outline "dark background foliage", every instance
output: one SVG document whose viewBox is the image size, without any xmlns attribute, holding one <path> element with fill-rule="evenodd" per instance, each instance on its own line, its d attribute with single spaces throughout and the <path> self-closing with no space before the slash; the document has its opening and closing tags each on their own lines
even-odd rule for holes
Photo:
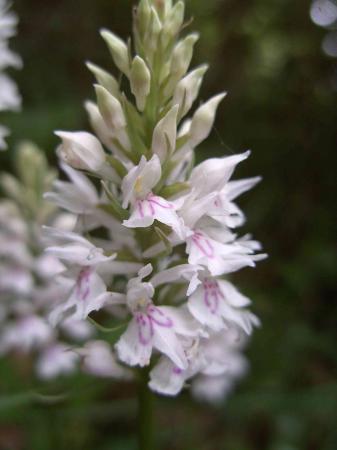
<svg viewBox="0 0 337 450">
<path fill-rule="evenodd" d="M 235 280 L 254 300 L 254 309 L 262 319 L 263 327 L 255 335 L 248 350 L 251 366 L 250 374 L 240 385 L 224 405 L 214 408 L 192 402 L 187 393 L 175 400 L 157 399 L 157 432 L 161 450 L 335 450 L 337 446 L 337 363 L 336 359 L 337 315 L 336 291 L 337 259 L 335 243 L 336 219 L 336 127 L 337 121 L 336 94 L 337 62 L 324 56 L 320 46 L 324 31 L 313 24 L 309 16 L 310 1 L 304 0 L 188 0 L 188 15 L 195 17 L 190 29 L 199 29 L 202 35 L 194 62 L 210 61 L 211 67 L 201 94 L 202 100 L 224 89 L 230 93 L 221 107 L 212 136 L 198 151 L 199 158 L 233 153 L 252 148 L 252 156 L 238 171 L 239 176 L 262 175 L 265 181 L 240 201 L 249 218 L 247 228 L 262 242 L 270 257 L 255 270 L 246 270 L 235 275 Z M 1 157 L 1 168 L 8 168 L 15 156 L 15 144 L 21 139 L 32 139 L 46 151 L 54 163 L 55 129 L 77 130 L 89 127 L 82 105 L 85 98 L 93 97 L 92 78 L 83 64 L 85 60 L 91 60 L 111 70 L 112 63 L 97 30 L 104 25 L 126 38 L 130 28 L 132 2 L 124 0 L 16 0 L 14 7 L 20 17 L 19 35 L 11 44 L 24 58 L 25 68 L 19 73 L 13 73 L 24 98 L 24 113 L 2 115 L 1 122 L 12 127 L 11 150 Z M 0 365 L 0 449 L 31 450 L 106 449 L 123 450 L 135 448 L 135 410 L 133 389 L 84 377 L 72 378 L 57 385 L 42 385 L 28 376 L 27 363 L 2 361 Z M 57 402 L 38 397 L 40 392 L 68 394 Z"/>
</svg>

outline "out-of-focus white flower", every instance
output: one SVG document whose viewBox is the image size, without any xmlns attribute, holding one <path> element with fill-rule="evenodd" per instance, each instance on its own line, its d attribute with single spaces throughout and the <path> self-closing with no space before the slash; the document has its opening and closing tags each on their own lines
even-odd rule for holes
<svg viewBox="0 0 337 450">
<path fill-rule="evenodd" d="M 246 343 L 245 339 L 234 328 L 213 336 L 206 345 L 205 351 L 216 364 L 223 362 L 223 370 L 219 371 L 211 365 L 207 367 L 193 380 L 191 388 L 192 395 L 199 400 L 213 404 L 220 404 L 231 392 L 238 381 L 248 373 L 248 361 L 242 353 L 242 351 Z"/>
<path fill-rule="evenodd" d="M 310 12 L 311 20 L 318 25 L 326 27 L 332 25 L 337 19 L 337 5 L 333 1 L 329 0 L 314 0 L 311 6 Z"/>
<path fill-rule="evenodd" d="M 184 388 L 186 381 L 196 376 L 192 383 L 193 394 L 200 399 L 212 402 L 220 402 L 233 386 L 235 380 L 246 373 L 247 365 L 245 358 L 240 354 L 245 341 L 235 328 L 230 328 L 220 333 L 211 335 L 208 339 L 194 340 L 185 340 L 184 345 L 185 352 L 188 362 L 187 368 L 181 369 L 164 355 L 150 373 L 150 380 L 149 387 L 154 391 L 164 395 L 175 396 Z"/>
<path fill-rule="evenodd" d="M 117 362 L 116 358 L 111 348 L 107 342 L 100 340 L 95 341 L 89 341 L 80 352 L 83 356 L 83 369 L 85 372 L 95 376 L 106 378 L 125 379 L 131 379 L 131 373 Z"/>
<path fill-rule="evenodd" d="M 21 98 L 16 85 L 3 71 L 8 67 L 21 68 L 22 64 L 21 58 L 8 47 L 8 39 L 16 34 L 17 17 L 13 12 L 9 11 L 9 5 L 7 1 L 2 1 L 0 5 L 0 111 L 10 110 L 13 111 L 18 111 L 21 107 Z M 7 145 L 4 139 L 9 135 L 9 131 L 6 127 L 0 126 L 0 150 L 5 150 Z"/>
<path fill-rule="evenodd" d="M 39 376 L 44 379 L 49 380 L 57 377 L 61 375 L 68 375 L 74 372 L 77 364 L 79 360 L 79 355 L 77 354 L 64 344 L 60 343 L 56 343 L 46 348 L 39 358 L 37 364 L 37 372 Z"/>
<path fill-rule="evenodd" d="M 15 350 L 27 352 L 35 348 L 40 348 L 44 346 L 54 338 L 54 332 L 52 328 L 45 319 L 35 316 L 28 316 L 20 319 L 13 323 L 6 325 L 0 336 L 0 352 L 5 353 L 11 350 Z"/>
</svg>

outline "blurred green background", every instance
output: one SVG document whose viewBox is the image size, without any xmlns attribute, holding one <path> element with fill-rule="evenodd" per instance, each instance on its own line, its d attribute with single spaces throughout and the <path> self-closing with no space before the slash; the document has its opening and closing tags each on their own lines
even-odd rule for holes
<svg viewBox="0 0 337 450">
<path fill-rule="evenodd" d="M 157 399 L 157 421 L 158 449 L 168 450 L 337 450 L 337 294 L 336 214 L 336 154 L 337 94 L 336 89 L 337 61 L 323 56 L 320 45 L 325 32 L 311 22 L 309 14 L 310 2 L 305 0 L 187 0 L 188 15 L 195 18 L 190 28 L 202 32 L 194 63 L 209 61 L 211 66 L 200 97 L 205 100 L 210 95 L 226 89 L 230 93 L 221 107 L 212 138 L 197 151 L 200 158 L 252 149 L 252 156 L 237 172 L 237 176 L 263 175 L 264 181 L 240 201 L 249 218 L 247 228 L 263 243 L 270 257 L 255 270 L 245 270 L 235 275 L 235 280 L 254 300 L 254 310 L 262 319 L 263 327 L 255 333 L 248 350 L 251 367 L 250 373 L 224 405 L 214 408 L 193 402 L 187 392 L 177 399 Z M 85 98 L 93 97 L 92 78 L 83 64 L 85 60 L 91 60 L 109 69 L 113 67 L 108 52 L 98 33 L 99 27 L 108 27 L 124 37 L 129 34 L 133 2 L 128 0 L 16 0 L 13 5 L 20 17 L 19 34 L 11 46 L 23 56 L 25 66 L 21 72 L 11 72 L 19 85 L 24 101 L 22 114 L 2 114 L 1 122 L 12 128 L 11 150 L 0 158 L 1 168 L 9 168 L 15 155 L 15 144 L 21 139 L 32 139 L 46 151 L 54 163 L 55 129 L 75 130 L 89 128 L 82 105 Z M 135 409 L 133 388 L 80 376 L 52 385 L 44 385 L 24 375 L 30 370 L 24 365 L 0 361 L 0 450 L 130 450 L 135 449 Z M 67 393 L 67 397 L 55 403 L 39 398 L 36 393 Z"/>
</svg>

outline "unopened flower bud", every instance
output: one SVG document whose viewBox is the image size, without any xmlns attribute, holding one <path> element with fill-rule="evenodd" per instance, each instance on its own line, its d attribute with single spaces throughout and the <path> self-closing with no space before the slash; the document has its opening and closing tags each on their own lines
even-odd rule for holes
<svg viewBox="0 0 337 450">
<path fill-rule="evenodd" d="M 46 182 L 48 177 L 48 172 L 50 172 L 49 178 L 54 177 L 54 172 L 50 171 L 48 167 L 47 161 L 44 153 L 33 143 L 28 141 L 23 141 L 25 142 L 20 143 L 17 153 L 17 157 L 16 161 L 17 169 L 19 176 L 23 183 L 26 187 L 30 187 L 36 189 L 37 180 L 42 180 L 43 177 Z"/>
<path fill-rule="evenodd" d="M 226 93 L 222 93 L 213 97 L 207 102 L 200 106 L 195 113 L 192 122 L 190 130 L 190 140 L 193 147 L 197 146 L 201 142 L 206 139 L 209 135 L 213 126 L 216 114 L 217 108 L 219 104 L 226 95 Z"/>
<path fill-rule="evenodd" d="M 95 77 L 97 81 L 98 85 L 99 84 L 109 91 L 113 96 L 117 97 L 120 95 L 119 86 L 117 80 L 109 73 L 103 69 L 93 63 L 87 62 L 86 65 Z"/>
<path fill-rule="evenodd" d="M 151 74 L 144 60 L 138 56 L 136 56 L 133 61 L 131 69 L 130 80 L 131 86 L 131 90 L 134 95 L 136 99 L 137 106 L 140 111 L 143 111 L 146 103 L 146 99 L 150 92 L 151 82 Z"/>
<path fill-rule="evenodd" d="M 172 8 L 172 0 L 152 0 L 153 5 L 154 5 L 158 12 L 160 16 L 160 17 L 164 18 L 168 15 Z"/>
<path fill-rule="evenodd" d="M 165 22 L 165 33 L 167 36 L 172 38 L 178 34 L 183 24 L 184 20 L 185 6 L 184 2 L 180 0 L 180 1 L 176 3 L 172 9 L 168 12 L 167 18 Z"/>
<path fill-rule="evenodd" d="M 147 44 L 149 48 L 153 50 L 157 50 L 157 45 L 158 37 L 160 33 L 162 30 L 162 24 L 158 14 L 155 8 L 151 7 L 151 20 L 150 29 L 148 33 L 148 42 Z"/>
<path fill-rule="evenodd" d="M 148 29 L 149 24 L 151 19 L 151 8 L 149 2 L 149 0 L 140 0 L 139 4 L 137 8 L 137 24 L 140 35 L 143 36 L 146 32 Z"/>
<path fill-rule="evenodd" d="M 98 108 L 96 104 L 90 101 L 85 101 L 85 108 L 88 114 L 90 124 L 93 130 L 103 144 L 111 150 L 111 140 L 113 136 L 112 132 L 109 129 L 100 113 Z"/>
<path fill-rule="evenodd" d="M 195 44 L 199 38 L 199 33 L 194 33 L 189 35 L 184 39 L 178 42 L 174 49 L 171 62 L 171 72 L 174 77 L 175 81 L 180 80 L 186 73 L 192 60 L 194 43 Z"/>
<path fill-rule="evenodd" d="M 107 30 L 102 30 L 101 35 L 106 42 L 108 46 L 113 59 L 115 63 L 119 70 L 128 76 L 129 74 L 130 67 L 129 54 L 127 46 L 124 41 L 123 41 L 113 33 Z"/>
<path fill-rule="evenodd" d="M 63 140 L 58 149 L 58 153 L 62 160 L 75 169 L 87 170 L 95 172 L 101 169 L 106 159 L 106 155 L 102 146 L 98 139 L 90 133 L 84 132 L 68 132 L 58 131 L 54 133 Z"/>
<path fill-rule="evenodd" d="M 121 143 L 124 148 L 129 149 L 130 145 L 129 139 L 125 129 L 121 129 L 115 132 L 110 128 L 108 128 L 96 104 L 90 101 L 86 101 L 85 105 L 89 118 L 90 124 L 95 133 L 99 139 L 104 145 L 107 149 L 119 156 L 121 160 L 125 160 L 125 156 L 121 153 L 119 148 L 116 145 L 116 139 Z"/>
<path fill-rule="evenodd" d="M 179 118 L 181 118 L 187 114 L 198 95 L 202 83 L 203 77 L 208 68 L 208 65 L 202 65 L 185 76 L 178 84 L 175 90 L 173 98 L 173 104 L 179 104 Z"/>
<path fill-rule="evenodd" d="M 158 155 L 162 163 L 166 159 L 168 155 L 173 153 L 175 149 L 176 144 L 177 122 L 177 118 L 179 107 L 178 105 L 174 105 L 164 117 L 159 121 L 154 130 L 152 142 L 152 149 L 153 153 Z"/>
<path fill-rule="evenodd" d="M 112 131 L 116 131 L 126 126 L 126 122 L 122 107 L 120 102 L 111 94 L 103 87 L 99 85 L 95 85 L 95 89 L 97 97 L 97 101 L 99 110 L 108 128 L 112 128 Z"/>
</svg>

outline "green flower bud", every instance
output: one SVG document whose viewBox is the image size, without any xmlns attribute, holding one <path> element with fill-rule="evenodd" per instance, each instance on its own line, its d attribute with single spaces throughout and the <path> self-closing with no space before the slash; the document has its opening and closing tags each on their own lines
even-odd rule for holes
<svg viewBox="0 0 337 450">
<path fill-rule="evenodd" d="M 111 94 L 103 87 L 99 85 L 94 85 L 95 89 L 97 98 L 97 102 L 99 110 L 108 128 L 112 129 L 112 131 L 116 131 L 126 126 L 126 122 L 123 110 L 120 102 Z"/>
<path fill-rule="evenodd" d="M 151 74 L 144 60 L 138 56 L 136 56 L 133 61 L 131 68 L 130 79 L 131 90 L 134 95 L 136 99 L 137 106 L 140 111 L 144 110 L 146 102 L 146 99 L 150 92 L 151 84 Z"/>
<path fill-rule="evenodd" d="M 110 92 L 113 96 L 118 97 L 119 97 L 120 94 L 119 87 L 117 80 L 109 73 L 103 69 L 96 65 L 90 62 L 87 62 L 86 65 L 87 67 L 92 73 L 95 77 L 99 85 L 100 84 L 101 85 Z"/>
<path fill-rule="evenodd" d="M 184 39 L 178 42 L 173 51 L 170 68 L 170 79 L 169 86 L 166 91 L 170 91 L 174 86 L 186 73 L 190 65 L 193 55 L 193 49 L 195 44 L 199 38 L 199 33 L 194 33 L 189 35 Z"/>
<path fill-rule="evenodd" d="M 155 8 L 151 7 L 151 23 L 149 32 L 148 45 L 152 50 L 156 50 L 157 49 L 157 45 L 158 37 L 160 33 L 162 30 L 162 24 L 160 20 L 159 16 Z"/>
<path fill-rule="evenodd" d="M 172 0 L 152 0 L 153 5 L 157 10 L 161 18 L 165 19 L 165 18 L 170 12 L 172 8 Z"/>
<path fill-rule="evenodd" d="M 141 0 L 137 8 L 137 24 L 139 33 L 142 37 L 147 31 L 150 23 L 151 17 L 151 8 L 149 2 L 149 0 Z"/>
<path fill-rule="evenodd" d="M 185 5 L 183 1 L 180 1 L 174 5 L 174 6 L 168 14 L 166 18 L 164 28 L 165 40 L 165 44 L 168 44 L 169 40 L 175 37 L 180 31 L 184 21 Z"/>
<path fill-rule="evenodd" d="M 213 126 L 216 114 L 217 108 L 219 104 L 226 95 L 226 93 L 223 93 L 213 97 L 207 102 L 200 106 L 195 113 L 191 123 L 190 132 L 190 141 L 193 147 L 197 146 L 201 142 L 206 139 L 209 135 Z"/>
<path fill-rule="evenodd" d="M 118 68 L 123 73 L 128 76 L 129 75 L 130 65 L 129 55 L 128 48 L 124 41 L 123 41 L 113 33 L 107 30 L 101 30 L 101 35 L 106 42 L 108 46 L 114 62 Z"/>
<path fill-rule="evenodd" d="M 0 176 L 0 185 L 3 191 L 6 195 L 6 196 L 10 197 L 15 200 L 20 201 L 23 194 L 23 191 L 21 186 L 17 179 L 11 175 L 6 173 L 2 173 Z"/>
<path fill-rule="evenodd" d="M 27 141 L 20 144 L 18 150 L 16 162 L 18 174 L 23 183 L 26 187 L 30 187 L 36 189 L 38 184 L 40 184 L 40 189 L 44 188 L 43 187 L 43 178 L 47 176 L 48 172 L 48 167 L 47 162 L 45 156 L 41 150 L 34 144 Z M 38 180 L 41 183 L 37 183 Z"/>
<path fill-rule="evenodd" d="M 177 118 L 179 107 L 178 105 L 174 105 L 163 118 L 159 121 L 154 130 L 152 142 L 152 149 L 153 153 L 158 155 L 162 163 L 171 154 L 174 152 L 176 145 L 177 122 Z"/>
<path fill-rule="evenodd" d="M 204 64 L 191 72 L 184 77 L 178 84 L 175 90 L 173 98 L 173 104 L 178 104 L 180 108 L 179 111 L 179 118 L 181 118 L 187 114 L 198 95 L 202 83 L 203 77 L 208 68 L 208 65 Z"/>
</svg>

